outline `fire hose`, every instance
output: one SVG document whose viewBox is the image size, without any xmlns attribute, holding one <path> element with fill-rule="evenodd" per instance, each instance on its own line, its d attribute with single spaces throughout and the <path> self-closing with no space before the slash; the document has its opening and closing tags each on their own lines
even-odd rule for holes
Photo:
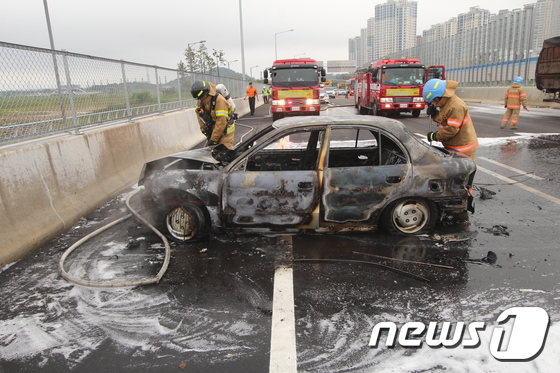
<svg viewBox="0 0 560 373">
<path fill-rule="evenodd" d="M 78 285 L 93 287 L 130 287 L 158 283 L 166 272 L 170 261 L 170 244 L 166 237 L 135 210 L 130 206 L 130 199 L 142 189 L 138 189 L 129 195 L 126 200 L 126 205 L 131 213 L 112 222 L 87 235 L 75 243 L 65 251 L 60 260 L 58 268 L 60 275 L 67 280 Z M 106 230 L 129 218 L 133 215 L 146 225 L 160 237 L 164 244 L 165 248 L 165 256 L 163 264 L 156 276 L 141 280 L 113 282 L 107 281 L 95 281 L 80 279 L 69 274 L 64 268 L 65 261 L 72 252 L 85 242 Z"/>
</svg>

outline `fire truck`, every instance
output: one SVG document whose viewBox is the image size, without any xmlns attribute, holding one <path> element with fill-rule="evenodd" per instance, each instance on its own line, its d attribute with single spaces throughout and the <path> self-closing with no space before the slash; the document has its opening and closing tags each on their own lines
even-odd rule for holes
<svg viewBox="0 0 560 373">
<path fill-rule="evenodd" d="M 270 100 L 271 106 L 270 110 L 274 121 L 282 117 L 288 116 L 305 115 L 320 115 L 320 83 L 325 81 L 326 70 L 313 59 L 299 58 L 297 59 L 287 59 L 274 61 L 272 67 L 265 70 L 263 74 L 265 84 L 269 84 L 269 74 L 270 76 L 270 83 L 272 91 Z"/>
<path fill-rule="evenodd" d="M 362 115 L 372 114 L 377 116 L 410 112 L 413 117 L 418 117 L 425 107 L 425 103 L 422 96 L 424 83 L 431 78 L 445 79 L 445 68 L 441 66 L 425 66 L 417 59 L 384 59 L 373 63 L 356 71 L 355 80 L 356 87 L 355 100 L 355 106 Z"/>
</svg>

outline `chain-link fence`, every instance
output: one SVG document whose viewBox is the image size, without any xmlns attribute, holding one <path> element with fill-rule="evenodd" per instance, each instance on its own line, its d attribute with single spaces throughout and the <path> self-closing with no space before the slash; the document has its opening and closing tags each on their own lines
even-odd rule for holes
<svg viewBox="0 0 560 373">
<path fill-rule="evenodd" d="M 203 80 L 225 84 L 233 97 L 240 97 L 245 93 L 246 81 L 203 74 L 186 73 L 173 69 L 96 57 L 63 51 L 58 51 L 0 42 L 0 144 L 60 132 L 78 131 L 82 127 L 100 124 L 110 121 L 131 119 L 140 116 L 158 114 L 171 110 L 175 110 L 194 106 L 196 102 L 189 93 L 193 80 Z"/>
</svg>

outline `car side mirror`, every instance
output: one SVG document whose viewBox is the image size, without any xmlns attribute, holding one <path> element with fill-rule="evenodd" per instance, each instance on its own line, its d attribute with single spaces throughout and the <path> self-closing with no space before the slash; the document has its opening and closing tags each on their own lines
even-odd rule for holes
<svg viewBox="0 0 560 373">
<path fill-rule="evenodd" d="M 268 79 L 266 78 L 264 78 L 263 81 L 264 84 L 268 84 Z"/>
<path fill-rule="evenodd" d="M 372 78 L 372 82 L 376 83 L 378 80 L 376 76 L 373 76 Z"/>
</svg>

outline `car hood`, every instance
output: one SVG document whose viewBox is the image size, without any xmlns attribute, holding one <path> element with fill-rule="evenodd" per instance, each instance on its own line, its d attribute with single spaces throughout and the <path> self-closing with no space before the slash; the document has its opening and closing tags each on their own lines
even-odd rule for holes
<svg viewBox="0 0 560 373">
<path fill-rule="evenodd" d="M 157 172 L 164 170 L 183 169 L 200 169 L 204 168 L 204 165 L 210 165 L 211 168 L 220 163 L 219 161 L 212 156 L 212 147 L 205 147 L 205 148 L 189 150 L 173 154 L 149 161 L 150 162 L 145 163 L 141 172 L 138 184 L 143 185 L 147 178 Z"/>
<path fill-rule="evenodd" d="M 217 164 L 221 162 L 212 157 L 212 147 L 204 147 L 204 148 L 188 150 L 160 158 L 161 159 L 170 158 L 181 159 L 185 159 L 198 161 L 206 163 Z"/>
</svg>

